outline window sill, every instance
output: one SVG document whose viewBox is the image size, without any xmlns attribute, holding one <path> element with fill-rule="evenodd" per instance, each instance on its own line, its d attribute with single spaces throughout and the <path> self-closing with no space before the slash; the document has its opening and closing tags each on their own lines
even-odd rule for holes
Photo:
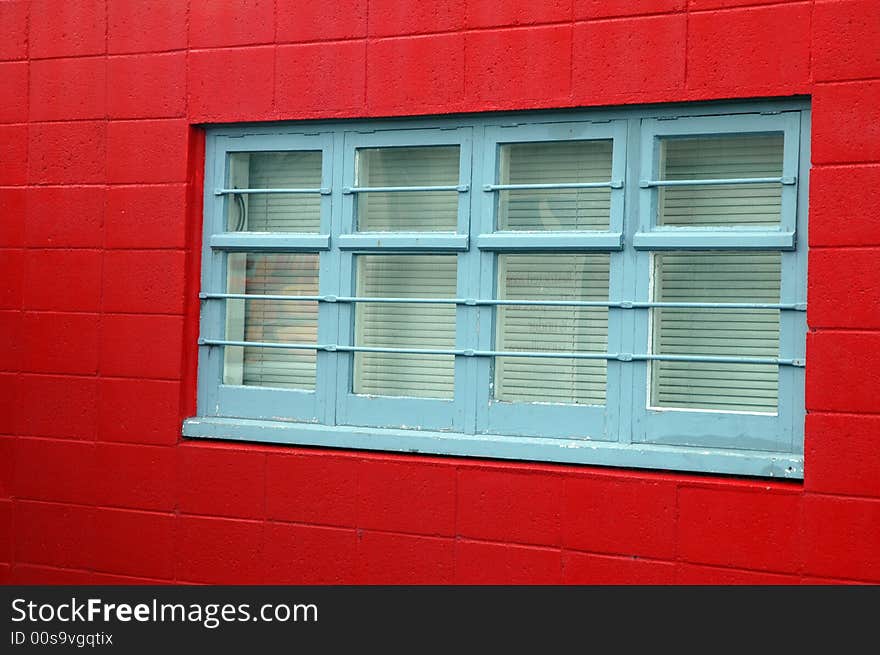
<svg viewBox="0 0 880 655">
<path fill-rule="evenodd" d="M 606 442 L 491 435 L 473 435 L 458 433 L 322 425 L 275 421 L 210 417 L 192 417 L 183 422 L 184 437 L 226 439 L 296 445 L 507 459 L 576 464 L 670 470 L 794 479 L 803 479 L 803 455 L 739 450 L 716 450 L 692 447 L 660 446 L 640 443 L 624 444 Z"/>
</svg>

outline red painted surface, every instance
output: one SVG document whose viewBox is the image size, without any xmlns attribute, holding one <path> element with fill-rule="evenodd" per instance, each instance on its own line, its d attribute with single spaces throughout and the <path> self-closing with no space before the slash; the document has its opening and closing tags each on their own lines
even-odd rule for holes
<svg viewBox="0 0 880 655">
<path fill-rule="evenodd" d="M 11 0 L 0 3 L 0 263 L 0 583 L 276 582 L 281 583 L 602 583 L 766 584 L 880 582 L 880 224 L 875 191 L 880 178 L 880 7 L 875 0 L 644 0 L 562 0 L 540 3 L 455 0 L 414 5 L 396 0 L 347 0 L 326 6 L 285 0 L 195 1 Z M 804 484 L 657 472 L 188 441 L 180 438 L 180 421 L 194 413 L 203 140 L 199 123 L 381 116 L 802 95 L 813 96 L 806 449 Z"/>
</svg>

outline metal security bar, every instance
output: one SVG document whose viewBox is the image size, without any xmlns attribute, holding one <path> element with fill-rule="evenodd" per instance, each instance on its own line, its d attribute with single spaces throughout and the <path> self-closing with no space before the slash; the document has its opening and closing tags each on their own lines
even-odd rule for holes
<svg viewBox="0 0 880 655">
<path fill-rule="evenodd" d="M 686 180 L 641 180 L 639 184 L 640 188 L 661 187 L 686 186 L 736 185 L 749 184 L 759 184 L 776 183 L 784 185 L 794 185 L 796 182 L 796 178 L 792 176 L 782 176 L 778 177 L 731 178 L 690 179 Z"/>
<path fill-rule="evenodd" d="M 614 360 L 623 362 L 642 361 L 666 361 L 689 362 L 755 364 L 804 367 L 806 360 L 760 357 L 642 354 L 618 353 L 547 351 L 508 351 L 461 349 L 429 349 L 357 346 L 347 346 L 336 344 L 314 344 L 279 342 L 255 342 L 199 338 L 198 342 L 200 346 L 245 347 L 275 348 L 297 350 L 310 350 L 332 352 L 359 352 L 434 355 L 446 355 L 472 357 L 515 357 L 594 360 Z"/>
<path fill-rule="evenodd" d="M 487 192 L 503 190 L 541 190 L 564 189 L 578 189 L 611 188 L 618 189 L 623 188 L 623 181 L 619 180 L 613 180 L 606 182 L 572 183 L 542 183 L 520 184 L 484 184 L 482 188 Z"/>
<path fill-rule="evenodd" d="M 462 193 L 469 191 L 469 184 L 461 184 L 459 185 L 433 185 L 411 186 L 388 186 L 366 187 L 343 187 L 343 194 L 351 194 L 377 192 L 415 192 L 438 191 L 455 191 Z"/>
<path fill-rule="evenodd" d="M 715 309 L 749 309 L 806 311 L 806 303 L 730 303 L 708 302 L 666 302 L 543 300 L 440 298 L 366 297 L 323 295 L 308 296 L 222 293 L 209 293 L 203 292 L 198 295 L 202 300 L 227 299 L 250 300 L 305 301 L 335 303 L 387 303 L 410 304 L 450 304 L 470 306 L 538 306 L 579 307 L 602 307 L 626 309 L 674 308 Z"/>
<path fill-rule="evenodd" d="M 242 194 L 315 194 L 328 195 L 332 192 L 330 188 L 320 187 L 322 188 L 246 188 L 238 189 L 220 188 L 215 190 L 215 195 Z"/>
</svg>

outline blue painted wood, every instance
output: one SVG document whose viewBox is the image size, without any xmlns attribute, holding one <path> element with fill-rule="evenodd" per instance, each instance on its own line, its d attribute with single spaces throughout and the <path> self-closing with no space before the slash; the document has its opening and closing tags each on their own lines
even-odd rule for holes
<svg viewBox="0 0 880 655">
<path fill-rule="evenodd" d="M 764 452 L 732 448 L 712 450 L 645 444 L 621 444 L 581 439 L 563 439 L 506 435 L 468 434 L 425 430 L 385 429 L 351 426 L 331 426 L 303 423 L 225 418 L 197 417 L 184 421 L 183 436 L 195 438 L 223 439 L 369 450 L 522 460 L 536 460 L 562 463 L 690 471 L 697 470 L 712 473 L 798 479 L 803 478 L 803 455 Z"/>
<path fill-rule="evenodd" d="M 185 422 L 186 435 L 373 449 L 673 469 L 799 478 L 803 476 L 803 380 L 809 148 L 809 112 L 801 99 L 766 102 L 500 114 L 442 118 L 409 118 L 368 122 L 336 121 L 208 128 L 203 251 L 201 335 L 223 335 L 225 308 L 225 288 L 227 251 L 297 251 L 320 252 L 319 328 L 317 352 L 317 375 L 315 392 L 222 385 L 223 347 L 205 345 L 199 352 L 199 417 Z M 782 294 L 779 303 L 692 303 L 724 309 L 771 308 L 781 309 L 779 415 L 648 409 L 650 342 L 651 308 L 684 305 L 651 300 L 653 250 L 756 249 L 782 251 Z M 503 403 L 492 400 L 495 307 L 507 303 L 496 299 L 497 258 L 500 253 L 606 251 L 611 256 L 609 302 L 570 302 L 572 306 L 609 306 L 608 352 L 584 354 L 609 358 L 605 407 L 536 403 Z M 458 252 L 458 297 L 439 300 L 457 304 L 454 399 L 450 400 L 361 396 L 352 393 L 353 303 L 415 299 L 356 298 L 353 265 L 358 252 Z M 673 186 L 657 179 L 655 141 L 657 136 L 767 132 L 784 133 L 782 186 L 781 224 L 777 230 L 668 228 L 655 225 L 657 186 Z M 496 154 L 501 143 L 593 138 L 613 139 L 611 181 L 582 185 L 611 187 L 609 232 L 497 232 L 495 192 L 520 188 L 565 188 L 572 185 L 499 185 Z M 456 233 L 357 233 L 354 198 L 356 194 L 399 189 L 356 187 L 354 177 L 354 151 L 361 147 L 458 144 L 460 148 L 460 184 L 442 189 L 460 191 Z M 232 193 L 292 192 L 285 189 L 230 190 L 226 182 L 227 154 L 290 149 L 323 151 L 322 187 L 293 192 L 321 193 L 321 232 L 310 235 L 225 233 L 225 207 Z M 737 180 L 696 180 L 673 184 L 730 183 Z M 558 304 L 539 300 L 534 306 Z"/>
</svg>

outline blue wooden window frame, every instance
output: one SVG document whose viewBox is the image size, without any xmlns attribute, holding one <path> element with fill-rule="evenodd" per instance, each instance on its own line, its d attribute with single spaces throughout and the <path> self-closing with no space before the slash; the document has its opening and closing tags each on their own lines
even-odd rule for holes
<svg viewBox="0 0 880 655">
<path fill-rule="evenodd" d="M 805 98 L 770 101 L 710 103 L 582 111 L 544 111 L 387 120 L 311 121 L 263 126 L 216 126 L 207 128 L 198 397 L 198 415 L 184 421 L 184 436 L 411 452 L 796 478 L 803 478 L 804 368 L 810 111 Z M 776 415 L 658 410 L 648 406 L 652 264 L 655 253 L 671 250 L 739 250 L 780 252 L 782 260 L 779 372 L 779 410 Z M 523 252 L 607 253 L 610 259 L 606 402 L 603 407 L 536 403 L 495 403 L 490 396 L 498 255 Z M 445 253 L 457 259 L 456 329 L 454 398 L 450 400 L 361 396 L 351 392 L 354 300 L 354 257 L 366 253 Z M 227 252 L 301 252 L 319 255 L 318 327 L 315 390 L 301 391 L 222 384 Z M 665 136 L 737 134 L 745 132 L 784 133 L 783 190 L 780 225 L 766 228 L 683 228 L 656 225 L 657 142 Z M 612 139 L 611 207 L 608 230 L 575 232 L 515 232 L 496 229 L 497 157 L 502 143 Z M 459 208 L 456 231 L 379 233 L 356 231 L 354 154 L 359 147 L 458 145 L 460 150 Z M 226 225 L 228 159 L 233 152 L 321 150 L 322 161 L 321 212 L 318 234 L 228 232 Z"/>
</svg>

